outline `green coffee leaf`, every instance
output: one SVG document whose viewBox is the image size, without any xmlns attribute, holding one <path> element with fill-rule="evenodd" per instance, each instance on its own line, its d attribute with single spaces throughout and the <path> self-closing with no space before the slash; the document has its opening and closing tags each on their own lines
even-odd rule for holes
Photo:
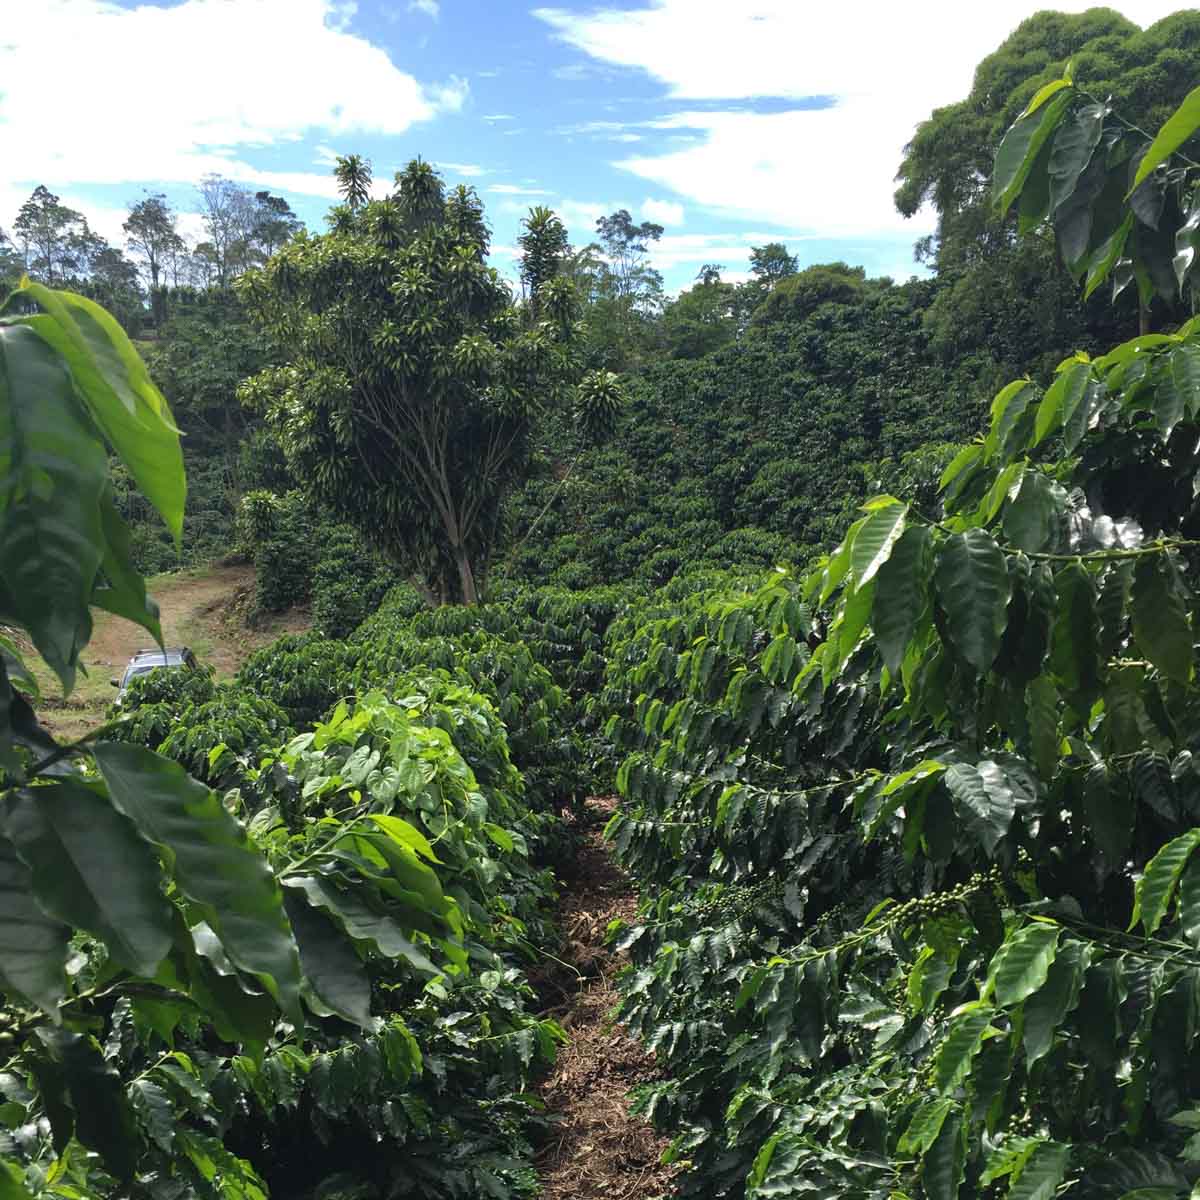
<svg viewBox="0 0 1200 1200">
<path fill-rule="evenodd" d="M 953 1018 L 949 1034 L 938 1051 L 934 1064 L 935 1084 L 938 1092 L 943 1095 L 951 1092 L 963 1083 L 970 1071 L 973 1060 L 979 1052 L 990 1026 L 993 1010 L 988 1006 L 976 1002 L 967 1006 Z"/>
<path fill-rule="evenodd" d="M 905 652 L 927 603 L 932 538 L 929 528 L 922 526 L 911 526 L 906 528 L 893 547 L 887 560 L 879 569 L 871 618 L 876 643 L 889 670 L 895 675 L 899 673 Z"/>
<path fill-rule="evenodd" d="M 851 567 L 857 587 L 861 587 L 870 581 L 887 561 L 897 541 L 904 531 L 908 506 L 890 497 L 885 497 L 892 502 L 874 508 L 870 511 L 856 534 L 851 553 Z"/>
<path fill-rule="evenodd" d="M 966 1149 L 966 1122 L 960 1111 L 956 1108 L 951 1117 L 944 1121 L 938 1135 L 924 1157 L 921 1170 L 921 1178 L 927 1200 L 957 1200 L 965 1171 Z"/>
<path fill-rule="evenodd" d="M 8 801 L 7 829 L 21 857 L 31 869 L 33 892 L 47 915 L 90 932 L 103 941 L 113 959 L 136 974 L 152 976 L 172 943 L 171 911 L 161 889 L 161 869 L 157 858 L 130 821 L 115 810 L 104 795 L 77 779 L 65 777 L 51 785 L 24 790 Z"/>
<path fill-rule="evenodd" d="M 141 491 L 158 511 L 178 544 L 181 539 L 186 486 L 179 435 L 166 401 L 154 385 L 141 358 L 115 319 L 96 303 L 69 291 L 55 291 L 28 280 L 19 291 L 40 305 L 46 314 L 25 319 L 25 323 L 64 359 L 93 418 L 129 470 Z"/>
<path fill-rule="evenodd" d="M 946 786 L 954 800 L 957 814 L 965 826 L 980 843 L 988 855 L 992 857 L 999 842 L 1010 829 L 1016 809 L 1017 797 L 1000 768 L 991 761 L 978 764 L 956 763 L 949 767 L 944 776 Z"/>
<path fill-rule="evenodd" d="M 298 947 L 305 983 L 318 1002 L 329 1010 L 366 1029 L 371 1029 L 374 1023 L 370 1013 L 371 987 L 365 968 L 352 943 L 326 916 L 309 905 L 306 898 L 295 890 L 284 889 L 284 904 Z"/>
<path fill-rule="evenodd" d="M 986 672 L 995 660 L 1006 625 L 1006 612 L 1011 592 L 1011 585 L 1003 553 L 989 534 L 980 529 L 970 529 L 966 533 L 952 535 L 943 542 L 938 551 L 935 585 L 939 601 L 946 615 L 951 641 L 959 654 L 980 673 Z"/>
<path fill-rule="evenodd" d="M 1066 506 L 1066 494 L 1063 488 L 1041 472 L 1028 469 L 1022 477 L 1017 495 L 1010 500 L 1005 511 L 1003 526 L 1006 538 L 1019 548 L 1029 553 L 1036 553 L 1044 549 Z"/>
<path fill-rule="evenodd" d="M 1047 973 L 1045 983 L 1025 1000 L 1023 1038 L 1027 1064 L 1031 1067 L 1050 1050 L 1055 1033 L 1068 1013 L 1077 1006 L 1087 968 L 1090 964 L 1092 952 L 1090 945 L 1075 941 L 1068 941 L 1060 945 Z"/>
<path fill-rule="evenodd" d="M 997 151 L 993 168 L 992 185 L 994 201 L 1001 214 L 1005 214 L 1022 189 L 1044 142 L 1053 134 L 1064 117 L 1072 97 L 1071 89 L 1060 93 L 1031 115 L 1019 118 L 1007 131 Z"/>
<path fill-rule="evenodd" d="M 8 838 L 0 835 L 0 987 L 11 996 L 20 997 L 57 1019 L 59 1003 L 65 993 L 65 967 L 71 928 L 47 916 L 34 899 L 31 873 Z"/>
<path fill-rule="evenodd" d="M 139 746 L 99 741 L 94 748 L 96 761 L 109 787 L 115 807 L 134 823 L 142 837 L 160 849 L 181 892 L 190 899 L 217 935 L 233 964 L 257 977 L 292 1020 L 303 1021 L 299 1000 L 299 958 L 283 908 L 281 891 L 266 862 L 214 792 L 192 778 L 178 765 Z"/>
<path fill-rule="evenodd" d="M 1053 1200 L 1064 1179 L 1070 1163 L 1071 1150 L 1070 1146 L 1055 1142 L 1047 1142 L 1039 1145 L 1014 1178 L 1005 1200 Z"/>
<path fill-rule="evenodd" d="M 106 546 L 101 524 L 100 502 L 108 480 L 107 457 L 76 400 L 72 380 L 58 355 L 27 327 L 0 325 L 0 623 L 14 623 L 28 630 L 35 646 L 69 692 L 73 685 L 78 654 L 90 635 L 91 623 L 88 606 Z"/>
<path fill-rule="evenodd" d="M 955 1107 L 955 1102 L 951 1098 L 944 1097 L 923 1104 L 915 1113 L 897 1145 L 897 1153 L 903 1156 L 922 1157 L 937 1138 L 948 1115 Z"/>
<path fill-rule="evenodd" d="M 1194 652 L 1186 599 L 1182 583 L 1165 553 L 1140 556 L 1135 568 L 1133 584 L 1133 625 L 1134 637 L 1144 654 L 1160 671 L 1178 682 L 1187 682 L 1192 676 Z"/>
<path fill-rule="evenodd" d="M 1060 929 L 1057 925 L 1032 921 L 1009 936 L 991 963 L 990 978 L 997 1003 L 1006 1007 L 1020 1003 L 1039 989 L 1046 983 L 1048 972 L 1056 957 Z"/>
<path fill-rule="evenodd" d="M 1133 929 L 1140 920 L 1147 935 L 1153 934 L 1159 927 L 1165 917 L 1181 875 L 1193 852 L 1200 843 L 1200 829 L 1193 829 L 1164 845 L 1149 862 L 1142 877 L 1135 886 L 1135 902 L 1129 929 Z"/>
<path fill-rule="evenodd" d="M 1129 190 L 1130 194 L 1159 166 L 1165 162 L 1200 128 L 1200 86 L 1187 95 L 1180 106 L 1160 129 L 1140 162 Z"/>
</svg>

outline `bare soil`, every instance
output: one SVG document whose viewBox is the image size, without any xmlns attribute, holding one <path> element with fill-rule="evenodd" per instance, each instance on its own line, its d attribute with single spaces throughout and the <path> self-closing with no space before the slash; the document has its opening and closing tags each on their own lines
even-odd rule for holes
<svg viewBox="0 0 1200 1200">
<path fill-rule="evenodd" d="M 614 918 L 633 920 L 637 901 L 629 880 L 612 861 L 601 832 L 616 803 L 614 797 L 592 798 L 577 820 L 579 846 L 564 884 L 557 918 L 566 938 L 561 965 L 552 963 L 532 980 L 548 1004 L 547 1013 L 561 1022 L 570 1037 L 550 1075 L 543 1082 L 539 1091 L 555 1126 L 538 1159 L 543 1200 L 650 1200 L 670 1193 L 675 1170 L 659 1161 L 669 1140 L 629 1113 L 628 1093 L 635 1085 L 661 1078 L 653 1059 L 611 1019 L 619 999 L 615 981 L 624 959 L 604 946 L 607 927 Z"/>
<path fill-rule="evenodd" d="M 250 654 L 283 633 L 307 629 L 310 620 L 306 610 L 295 609 L 249 629 L 244 616 L 253 593 L 254 569 L 250 565 L 213 565 L 159 576 L 148 581 L 148 592 L 159 605 L 165 645 L 191 647 L 203 665 L 212 665 L 218 678 L 231 677 Z M 28 660 L 44 692 L 37 712 L 44 723 L 59 740 L 75 740 L 104 722 L 106 712 L 116 693 L 109 680 L 121 676 L 130 657 L 139 649 L 153 645 L 153 639 L 144 629 L 126 620 L 95 609 L 93 635 L 81 659 L 84 668 L 71 695 L 63 700 L 60 684 L 35 654 Z"/>
</svg>

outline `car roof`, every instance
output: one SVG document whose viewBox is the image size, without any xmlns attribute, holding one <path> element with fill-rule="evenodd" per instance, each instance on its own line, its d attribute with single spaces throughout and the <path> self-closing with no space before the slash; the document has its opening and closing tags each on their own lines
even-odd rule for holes
<svg viewBox="0 0 1200 1200">
<path fill-rule="evenodd" d="M 130 658 L 130 665 L 138 665 L 144 663 L 152 663 L 160 665 L 177 665 L 183 662 L 190 653 L 187 648 L 169 648 L 165 649 L 139 650 Z"/>
</svg>

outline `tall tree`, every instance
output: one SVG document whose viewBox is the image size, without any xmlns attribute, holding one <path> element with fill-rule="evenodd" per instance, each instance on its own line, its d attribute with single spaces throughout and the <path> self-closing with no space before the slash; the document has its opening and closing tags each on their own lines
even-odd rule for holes
<svg viewBox="0 0 1200 1200">
<path fill-rule="evenodd" d="M 13 229 L 22 251 L 25 268 L 30 274 L 50 284 L 59 283 L 79 273 L 89 247 L 90 230 L 82 214 L 62 204 L 57 196 L 40 184 L 19 210 Z"/>
<path fill-rule="evenodd" d="M 21 257 L 9 237 L 0 228 L 0 291 L 5 287 L 15 287 L 22 272 L 22 264 Z"/>
<path fill-rule="evenodd" d="M 719 265 L 704 264 L 693 287 L 682 292 L 677 299 L 666 306 L 663 316 L 663 333 L 668 353 L 672 358 L 695 359 L 715 351 L 734 341 L 738 332 L 738 323 L 735 317 L 736 287 L 721 280 Z"/>
<path fill-rule="evenodd" d="M 123 225 L 129 250 L 142 261 L 149 288 L 155 323 L 160 324 L 165 316 L 163 289 L 168 264 L 174 261 L 184 248 L 184 243 L 176 228 L 176 215 L 167 202 L 164 194 L 157 193 L 148 196 L 132 205 L 129 215 Z"/>
<path fill-rule="evenodd" d="M 1196 53 L 1200 48 L 1200 11 L 1181 11 L 1142 30 L 1110 8 L 1095 8 L 1081 14 L 1042 12 L 1028 19 L 976 68 L 972 90 L 964 100 L 938 109 L 920 124 L 900 163 L 895 201 L 899 212 L 911 217 L 927 204 L 937 213 L 937 235 L 917 242 L 918 257 L 936 266 L 946 287 L 929 319 L 937 342 L 950 357 L 986 350 L 1009 372 L 1026 367 L 1026 346 L 1046 345 L 1048 363 L 1077 348 L 1095 350 L 1133 332 L 1138 322 L 1138 304 L 1131 294 L 1113 309 L 1099 297 L 1083 304 L 1056 263 L 1053 242 L 1045 237 L 1016 240 L 1016 212 L 1003 219 L 990 205 L 993 153 L 1006 129 L 1044 85 L 1061 76 L 1068 65 L 1079 84 L 1143 128 L 1157 128 L 1194 85 Z"/>
<path fill-rule="evenodd" d="M 783 243 L 773 242 L 760 247 L 753 247 L 750 254 L 751 271 L 761 285 L 770 288 L 783 279 L 796 274 L 798 270 L 798 257 L 788 253 L 787 247 Z"/>
<path fill-rule="evenodd" d="M 592 297 L 588 313 L 590 359 L 618 372 L 630 369 L 645 359 L 663 303 L 662 276 L 649 264 L 650 245 L 662 238 L 663 226 L 647 221 L 635 225 L 628 210 L 622 209 L 597 221 L 596 228 L 599 240 L 584 251 L 576 267 L 591 277 L 586 281 Z"/>
<path fill-rule="evenodd" d="M 302 224 L 284 198 L 264 190 L 254 193 L 254 212 L 250 235 L 255 249 L 264 261 L 269 258 L 302 229 Z"/>
<path fill-rule="evenodd" d="M 547 413 L 576 404 L 580 420 L 593 425 L 610 416 L 617 399 L 614 377 L 602 374 L 581 382 L 578 305 L 571 285 L 558 274 L 554 253 L 543 254 L 541 242 L 561 244 L 560 226 L 546 214 L 527 223 L 525 250 L 531 296 L 527 312 L 514 307 L 507 285 L 486 262 L 490 236 L 475 191 L 460 187 L 448 194 L 429 164 L 416 160 L 397 176 L 395 190 L 386 199 L 358 204 L 343 181 L 344 199 L 330 234 L 301 235 L 239 284 L 251 316 L 291 351 L 286 367 L 266 369 L 243 386 L 243 399 L 264 413 L 297 475 L 322 503 L 359 528 L 439 599 L 474 603 L 481 593 L 499 533 L 504 496 L 526 469 L 533 439 Z"/>
<path fill-rule="evenodd" d="M 199 189 L 201 200 L 201 215 L 209 244 L 212 248 L 211 256 L 214 267 L 216 287 L 225 288 L 246 267 L 255 219 L 254 199 L 248 191 L 227 178 L 217 175 L 208 175 L 201 182 Z"/>
<path fill-rule="evenodd" d="M 369 198 L 371 181 L 371 161 L 356 154 L 337 157 L 334 173 L 340 193 L 351 210 L 356 210 L 366 204 Z"/>
</svg>

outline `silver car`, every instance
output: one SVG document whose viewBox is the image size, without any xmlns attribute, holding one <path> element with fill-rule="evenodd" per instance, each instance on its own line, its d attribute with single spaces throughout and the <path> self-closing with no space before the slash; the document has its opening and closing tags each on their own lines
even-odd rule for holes
<svg viewBox="0 0 1200 1200">
<path fill-rule="evenodd" d="M 120 679 L 114 678 L 110 680 L 111 684 L 119 689 L 115 703 L 120 703 L 132 680 L 159 668 L 195 670 L 198 666 L 195 656 L 188 647 L 170 648 L 155 648 L 138 650 L 129 661 Z"/>
</svg>

